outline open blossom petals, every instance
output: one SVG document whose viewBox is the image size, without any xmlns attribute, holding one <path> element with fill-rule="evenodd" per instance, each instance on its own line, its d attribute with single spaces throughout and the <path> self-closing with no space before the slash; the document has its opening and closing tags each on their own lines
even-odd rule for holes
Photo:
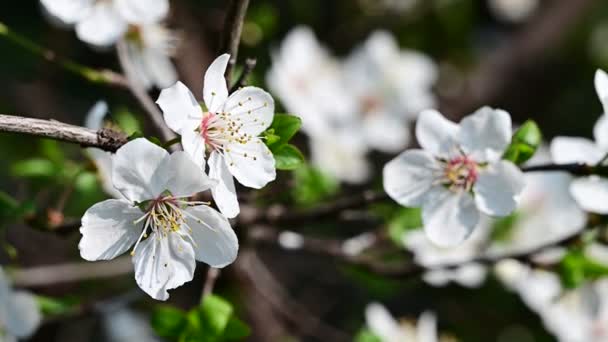
<svg viewBox="0 0 608 342">
<path fill-rule="evenodd" d="M 421 314 L 417 323 L 417 338 L 416 342 L 436 342 L 439 340 L 437 334 L 437 320 L 436 315 L 428 311 Z"/>
<path fill-rule="evenodd" d="M 234 231 L 231 227 L 227 219 L 218 212 L 206 206 L 198 206 L 185 209 L 189 215 L 186 219 L 187 224 L 191 229 L 191 236 L 194 242 L 195 259 L 206 263 L 213 267 L 220 268 L 224 267 L 232 263 L 236 259 L 239 247 L 237 237 Z"/>
<path fill-rule="evenodd" d="M 472 196 L 467 192 L 455 193 L 450 191 L 442 187 L 435 187 L 430 190 L 422 207 L 422 219 L 424 223 L 424 229 L 429 239 L 435 244 L 442 247 L 451 247 L 461 243 L 472 233 L 479 220 L 479 214 Z"/>
<path fill-rule="evenodd" d="M 184 151 L 177 151 L 172 154 L 163 160 L 154 173 L 151 180 L 152 190 L 154 194 L 160 194 L 167 190 L 175 197 L 179 198 L 188 197 L 211 188 L 215 184 L 190 158 Z"/>
<path fill-rule="evenodd" d="M 117 9 L 122 17 L 124 17 L 130 24 L 147 24 L 163 20 L 169 13 L 169 0 L 113 0 Z"/>
<path fill-rule="evenodd" d="M 426 152 L 422 150 L 409 150 L 404 152 L 394 159 L 385 165 L 383 172 L 383 182 L 385 191 L 396 201 L 403 206 L 414 207 L 421 206 L 426 195 L 436 179 L 433 170 L 439 171 L 436 160 Z"/>
<path fill-rule="evenodd" d="M 181 141 L 184 151 L 189 155 L 192 160 L 199 168 L 203 169 L 205 164 L 205 152 L 206 148 L 205 141 L 201 136 L 200 133 L 194 130 L 186 128 L 182 130 Z"/>
<path fill-rule="evenodd" d="M 151 48 L 144 48 L 141 52 L 141 64 L 146 74 L 149 79 L 149 83 L 163 89 L 172 85 L 177 81 L 178 77 L 177 72 L 169 56 L 166 52 L 159 49 Z"/>
<path fill-rule="evenodd" d="M 65 24 L 74 24 L 85 17 L 91 9 L 96 0 L 41 0 L 41 3 L 46 11 L 52 16 L 60 20 Z"/>
<path fill-rule="evenodd" d="M 377 303 L 372 303 L 367 306 L 365 310 L 366 323 L 373 334 L 381 338 L 382 341 L 394 341 L 395 337 L 402 335 L 399 325 L 385 307 Z"/>
<path fill-rule="evenodd" d="M 400 120 L 396 117 L 384 113 L 372 114 L 364 119 L 363 129 L 365 138 L 372 147 L 380 151 L 389 153 L 398 151 L 404 148 L 410 140 L 410 136 L 409 129 L 404 125 L 402 120 Z"/>
<path fill-rule="evenodd" d="M 272 154 L 266 145 L 261 140 L 256 138 L 245 144 L 235 143 L 227 145 L 231 152 L 225 152 L 224 157 L 230 171 L 238 181 L 238 182 L 247 187 L 258 189 L 262 188 L 268 183 L 276 178 L 275 160 Z"/>
<path fill-rule="evenodd" d="M 210 112 L 217 113 L 221 111 L 223 105 L 228 97 L 228 91 L 224 75 L 230 58 L 229 54 L 223 54 L 214 60 L 207 70 L 204 77 L 204 84 L 203 95 L 205 104 Z"/>
<path fill-rule="evenodd" d="M 594 126 L 593 131 L 594 138 L 598 146 L 604 150 L 608 151 L 608 115 L 604 114 L 597 121 Z"/>
<path fill-rule="evenodd" d="M 584 138 L 566 137 L 557 137 L 552 140 L 550 149 L 551 149 L 552 160 L 557 163 L 578 163 L 595 164 L 604 156 L 605 152 L 599 149 L 594 142 Z"/>
<path fill-rule="evenodd" d="M 32 335 L 40 324 L 42 319 L 36 300 L 33 295 L 25 292 L 12 292 L 4 304 L 7 314 L 3 318 L 5 327 L 8 333 L 17 337 L 26 338 Z"/>
<path fill-rule="evenodd" d="M 156 103 L 159 105 L 163 112 L 165 121 L 170 128 L 177 133 L 184 134 L 183 130 L 193 130 L 198 127 L 202 119 L 203 113 L 200 106 L 191 92 L 183 83 L 178 81 L 176 84 L 169 88 L 163 89 Z"/>
<path fill-rule="evenodd" d="M 106 47 L 115 43 L 126 32 L 128 27 L 127 22 L 122 19 L 115 9 L 112 2 L 100 2 L 95 5 L 88 16 L 76 24 L 76 31 L 78 38 L 87 43 L 102 47 Z"/>
<path fill-rule="evenodd" d="M 157 197 L 156 189 L 152 184 L 152 178 L 157 168 L 169 154 L 162 148 L 143 138 L 138 138 L 122 146 L 115 155 L 113 163 L 112 179 L 115 187 L 129 200 L 135 202 L 142 202 Z"/>
<path fill-rule="evenodd" d="M 230 113 L 231 118 L 242 125 L 241 131 L 250 135 L 257 136 L 266 130 L 271 124 L 273 120 L 275 106 L 273 98 L 265 91 L 256 87 L 245 87 L 233 93 L 227 100 L 222 110 L 223 112 Z"/>
<path fill-rule="evenodd" d="M 511 120 L 509 114 L 502 110 L 498 110 L 487 107 L 483 107 L 471 115 L 463 119 L 460 124 L 459 140 L 464 151 L 478 161 L 492 161 L 500 159 L 501 156 L 511 140 Z"/>
<path fill-rule="evenodd" d="M 458 125 L 448 120 L 435 110 L 425 110 L 420 115 L 416 125 L 416 137 L 421 147 L 436 156 L 445 156 L 449 153 L 449 149 L 453 144 L 457 137 L 459 129 Z"/>
<path fill-rule="evenodd" d="M 604 214 L 608 214 L 608 179 L 597 177 L 599 176 L 592 176 L 583 178 L 576 179 L 571 183 L 570 190 L 572 195 L 576 201 L 584 210 L 595 213 Z"/>
<path fill-rule="evenodd" d="M 359 184 L 366 181 L 371 176 L 371 168 L 370 163 L 365 159 L 366 148 L 361 144 L 361 140 L 347 132 L 336 132 L 339 134 L 333 136 L 322 134 L 312 136 L 310 141 L 311 155 L 312 163 L 322 171 L 327 174 L 335 178 L 348 183 Z"/>
<path fill-rule="evenodd" d="M 192 245 L 184 241 L 182 237 L 177 233 L 170 233 L 165 236 L 159 236 L 156 234 L 163 234 L 159 232 L 150 235 L 147 239 L 142 241 L 136 251 L 133 260 L 135 271 L 135 279 L 140 288 L 147 293 L 153 298 L 159 300 L 165 300 L 169 298 L 168 290 L 176 288 L 187 282 L 192 280 L 196 264 L 194 251 Z"/>
<path fill-rule="evenodd" d="M 602 70 L 598 69 L 595 74 L 594 83 L 597 95 L 601 102 L 604 110 L 604 114 L 608 114 L 608 74 Z"/>
<path fill-rule="evenodd" d="M 86 211 L 82 219 L 82 225 L 80 229 L 82 236 L 79 245 L 80 254 L 83 259 L 91 261 L 102 260 L 110 260 L 126 252 L 130 247 L 134 245 L 141 233 L 141 225 L 137 226 L 132 223 L 142 216 L 142 212 L 139 208 L 134 207 L 124 200 L 110 199 L 94 205 Z"/>
<path fill-rule="evenodd" d="M 228 169 L 225 161 L 222 155 L 215 151 L 211 153 L 208 161 L 209 167 L 209 177 L 217 181 L 217 184 L 211 189 L 213 198 L 221 213 L 228 218 L 234 218 L 239 214 L 240 210 L 233 177 Z"/>
<path fill-rule="evenodd" d="M 512 163 L 505 161 L 501 161 L 497 163 L 489 165 L 486 169 L 481 172 L 474 186 L 475 200 L 478 208 L 483 212 L 491 216 L 504 216 L 508 215 L 516 209 L 518 198 L 524 187 L 525 183 L 523 173 Z"/>
</svg>

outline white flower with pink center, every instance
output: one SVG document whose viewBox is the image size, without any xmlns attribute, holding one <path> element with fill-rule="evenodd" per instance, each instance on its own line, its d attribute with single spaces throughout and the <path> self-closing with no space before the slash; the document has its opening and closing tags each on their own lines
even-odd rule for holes
<svg viewBox="0 0 608 342">
<path fill-rule="evenodd" d="M 205 74 L 203 95 L 207 111 L 204 111 L 186 86 L 180 82 L 162 91 L 157 102 L 163 111 L 165 120 L 168 126 L 181 136 L 181 141 L 185 151 L 189 154 L 196 164 L 204 170 L 206 158 L 209 167 L 208 175 L 219 183 L 212 189 L 212 194 L 220 211 L 227 217 L 232 218 L 239 214 L 239 209 L 233 177 L 241 184 L 247 187 L 259 189 L 276 178 L 275 158 L 259 136 L 272 124 L 274 113 L 274 101 L 268 93 L 258 87 L 244 87 L 229 95 L 224 75 L 230 56 L 225 54 L 217 58 L 210 66 Z"/>
<path fill-rule="evenodd" d="M 389 196 L 402 205 L 409 207 L 422 207 L 422 216 L 425 232 L 431 241 L 440 246 L 452 246 L 460 243 L 469 237 L 480 218 L 480 212 L 493 216 L 507 216 L 516 208 L 519 195 L 525 186 L 522 172 L 513 163 L 500 159 L 511 140 L 511 120 L 509 114 L 501 110 L 484 107 L 456 124 L 446 119 L 436 110 L 428 110 L 421 113 L 416 129 L 416 136 L 423 149 L 414 149 L 405 151 L 386 165 L 384 169 L 384 187 Z"/>
</svg>

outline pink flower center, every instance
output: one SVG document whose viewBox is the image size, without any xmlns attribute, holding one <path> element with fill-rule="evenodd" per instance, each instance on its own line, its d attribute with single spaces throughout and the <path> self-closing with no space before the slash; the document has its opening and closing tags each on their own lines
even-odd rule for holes
<svg viewBox="0 0 608 342">
<path fill-rule="evenodd" d="M 444 174 L 447 184 L 451 188 L 456 188 L 470 190 L 478 178 L 478 164 L 472 159 L 467 156 L 461 155 L 463 156 L 458 156 L 447 161 L 445 165 Z"/>
</svg>

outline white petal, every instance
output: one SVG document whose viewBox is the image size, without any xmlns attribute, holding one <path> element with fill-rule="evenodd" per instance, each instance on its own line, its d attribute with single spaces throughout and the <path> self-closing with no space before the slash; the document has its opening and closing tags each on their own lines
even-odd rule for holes
<svg viewBox="0 0 608 342">
<path fill-rule="evenodd" d="M 425 311 L 420 317 L 417 323 L 417 338 L 416 342 L 436 342 L 439 340 L 437 336 L 437 320 L 435 315 L 431 312 Z"/>
<path fill-rule="evenodd" d="M 231 152 L 225 152 L 224 157 L 226 161 L 228 168 L 241 185 L 252 188 L 259 189 L 263 187 L 268 183 L 276 178 L 275 160 L 272 154 L 268 148 L 260 139 L 255 138 L 246 144 L 234 143 L 227 146 Z"/>
<path fill-rule="evenodd" d="M 182 82 L 178 82 L 170 88 L 163 89 L 156 103 L 159 105 L 163 112 L 165 121 L 170 128 L 177 133 L 184 134 L 181 129 L 186 128 L 193 130 L 201 123 L 203 113 L 201 107 L 187 87 Z"/>
<path fill-rule="evenodd" d="M 608 116 L 605 114 L 598 119 L 594 126 L 593 130 L 594 138 L 598 146 L 604 151 L 608 151 Z"/>
<path fill-rule="evenodd" d="M 153 82 L 146 68 L 144 58 L 144 50 L 141 42 L 132 40 L 126 40 L 126 55 L 133 70 L 132 74 L 138 84 L 145 89 L 149 89 L 153 86 Z"/>
<path fill-rule="evenodd" d="M 110 260 L 122 254 L 135 244 L 142 231 L 142 224 L 134 224 L 134 222 L 144 214 L 140 209 L 131 205 L 127 202 L 123 200 L 110 199 L 94 205 L 86 211 L 82 219 L 82 225 L 80 229 L 82 237 L 78 246 L 82 258 L 89 261 L 104 260 Z"/>
<path fill-rule="evenodd" d="M 60 20 L 65 24 L 74 24 L 88 15 L 89 11 L 93 8 L 94 0 L 41 0 L 41 3 L 48 14 Z"/>
<path fill-rule="evenodd" d="M 472 196 L 468 193 L 456 193 L 448 190 L 440 186 L 431 188 L 422 207 L 422 218 L 425 232 L 430 240 L 437 245 L 443 247 L 449 247 L 457 245 L 461 243 L 470 236 L 479 220 L 479 214 Z"/>
<path fill-rule="evenodd" d="M 168 290 L 176 288 L 192 280 L 196 264 L 194 251 L 192 245 L 186 242 L 178 233 L 171 232 L 164 236 L 160 236 L 154 233 L 140 243 L 133 258 L 135 270 L 135 278 L 139 287 L 153 298 L 159 300 L 165 300 L 169 298 Z"/>
<path fill-rule="evenodd" d="M 608 179 L 595 176 L 587 177 L 575 179 L 571 184 L 570 191 L 576 201 L 584 210 L 595 213 L 602 214 L 608 214 Z"/>
<path fill-rule="evenodd" d="M 365 310 L 366 324 L 373 334 L 379 337 L 384 341 L 393 341 L 395 337 L 400 335 L 400 328 L 397 322 L 383 305 L 376 303 L 372 303 L 367 306 Z"/>
<path fill-rule="evenodd" d="M 403 206 L 414 207 L 420 207 L 426 195 L 435 180 L 438 169 L 437 161 L 427 152 L 423 150 L 407 150 L 385 165 L 383 172 L 383 182 L 384 188 L 389 196 Z"/>
<path fill-rule="evenodd" d="M 31 336 L 36 330 L 40 324 L 42 319 L 38 305 L 32 294 L 20 291 L 18 292 L 13 292 L 5 305 L 7 305 L 6 309 L 8 314 L 5 318 L 6 322 L 3 322 L 8 333 L 20 338 L 25 338 Z"/>
<path fill-rule="evenodd" d="M 207 70 L 204 77 L 204 87 L 203 89 L 204 101 L 209 111 L 213 113 L 218 113 L 222 108 L 228 96 L 228 90 L 225 77 L 224 75 L 230 58 L 229 54 L 223 54 L 214 60 Z"/>
<path fill-rule="evenodd" d="M 421 147 L 436 156 L 445 156 L 451 147 L 455 143 L 459 130 L 458 125 L 448 120 L 435 110 L 425 110 L 420 115 L 416 125 L 416 137 Z"/>
<path fill-rule="evenodd" d="M 406 147 L 410 139 L 410 133 L 408 128 L 404 121 L 388 113 L 373 113 L 364 118 L 364 122 L 363 124 L 365 137 L 370 146 L 380 151 L 388 153 L 393 153 L 401 150 Z"/>
<path fill-rule="evenodd" d="M 215 183 L 204 173 L 202 169 L 197 166 L 185 152 L 181 151 L 177 151 L 172 154 L 163 160 L 154 173 L 151 180 L 153 193 L 159 194 L 167 190 L 175 197 L 181 198 L 188 197 L 211 188 Z"/>
<path fill-rule="evenodd" d="M 458 268 L 455 275 L 454 280 L 461 285 L 467 287 L 472 288 L 476 288 L 481 286 L 486 277 L 487 271 L 486 266 L 478 263 L 468 263 Z"/>
<path fill-rule="evenodd" d="M 165 88 L 171 86 L 178 80 L 177 71 L 169 55 L 159 49 L 151 48 L 144 48 L 142 55 L 144 69 L 151 81 L 157 88 Z"/>
<path fill-rule="evenodd" d="M 213 198 L 222 214 L 229 218 L 234 218 L 239 214 L 240 210 L 234 183 L 234 179 L 228 168 L 222 155 L 215 151 L 211 153 L 209 160 L 209 177 L 212 179 L 217 181 L 217 184 L 211 189 Z"/>
<path fill-rule="evenodd" d="M 195 244 L 194 246 L 195 256 L 198 261 L 204 262 L 215 268 L 222 268 L 232 263 L 237 257 L 239 245 L 237 237 L 228 220 L 217 211 L 205 205 L 187 208 L 186 211 L 197 220 L 187 216 L 186 221 L 191 230 L 191 236 Z"/>
<path fill-rule="evenodd" d="M 268 128 L 272 124 L 274 113 L 274 101 L 270 94 L 259 88 L 255 87 L 244 87 L 234 92 L 227 100 L 221 112 L 230 113 L 232 119 L 243 125 L 241 129 L 244 132 L 254 136 L 257 136 Z"/>
<path fill-rule="evenodd" d="M 169 14 L 169 0 L 114 0 L 115 5 L 120 14 L 131 24 L 146 24 L 161 21 Z"/>
<path fill-rule="evenodd" d="M 580 163 L 595 164 L 603 157 L 604 153 L 603 151 L 599 149 L 595 143 L 585 138 L 565 137 L 557 137 L 552 140 L 550 148 L 552 158 L 555 163 Z"/>
<path fill-rule="evenodd" d="M 112 179 L 115 188 L 123 194 L 129 201 L 140 202 L 156 198 L 161 193 L 156 193 L 151 181 L 154 173 L 159 166 L 169 155 L 167 151 L 147 140 L 143 138 L 139 138 L 129 142 L 117 150 L 113 162 Z"/>
<path fill-rule="evenodd" d="M 108 104 L 104 101 L 98 101 L 89 111 L 86 116 L 85 121 L 85 126 L 90 129 L 99 130 L 104 127 L 104 119 L 108 111 Z"/>
<path fill-rule="evenodd" d="M 338 180 L 354 184 L 361 184 L 370 178 L 371 174 L 371 166 L 369 162 L 366 158 L 366 148 L 359 137 L 349 130 L 339 130 L 341 131 L 311 136 L 309 141 L 311 153 L 311 158 L 312 164 L 328 175 Z"/>
<path fill-rule="evenodd" d="M 185 152 L 189 155 L 192 160 L 199 168 L 204 169 L 205 161 L 205 155 L 206 145 L 204 139 L 199 132 L 185 126 L 182 130 L 181 141 Z"/>
<path fill-rule="evenodd" d="M 608 114 L 608 74 L 602 70 L 598 69 L 595 74 L 594 83 L 596 92 L 603 106 L 604 114 Z"/>
<path fill-rule="evenodd" d="M 115 9 L 111 2 L 97 2 L 94 6 L 89 15 L 85 18 L 77 23 L 76 27 L 76 31 L 78 38 L 87 43 L 97 46 L 104 47 L 112 45 L 127 31 L 128 26 Z"/>
<path fill-rule="evenodd" d="M 449 284 L 452 280 L 454 271 L 450 269 L 433 269 L 428 271 L 423 274 L 422 279 L 428 284 L 434 287 L 443 287 Z"/>
<path fill-rule="evenodd" d="M 463 119 L 460 124 L 459 140 L 464 151 L 478 161 L 492 161 L 500 159 L 504 151 L 511 141 L 511 119 L 509 114 L 503 110 L 493 109 L 489 107 L 483 107 L 471 115 Z"/>
<path fill-rule="evenodd" d="M 507 161 L 500 161 L 494 164 L 491 164 L 479 174 L 478 178 L 473 188 L 475 195 L 475 201 L 479 210 L 491 216 L 507 216 L 516 209 L 518 198 L 524 187 L 525 183 L 523 173 L 513 164 Z"/>
</svg>

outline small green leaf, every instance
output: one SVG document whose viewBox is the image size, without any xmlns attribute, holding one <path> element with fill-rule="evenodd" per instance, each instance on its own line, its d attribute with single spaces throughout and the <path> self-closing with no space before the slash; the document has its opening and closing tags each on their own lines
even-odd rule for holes
<svg viewBox="0 0 608 342">
<path fill-rule="evenodd" d="M 228 322 L 223 336 L 223 340 L 228 341 L 234 341 L 241 340 L 247 337 L 251 334 L 251 330 L 248 325 L 236 317 L 232 317 Z"/>
<path fill-rule="evenodd" d="M 274 158 L 276 163 L 275 165 L 277 170 L 293 170 L 301 166 L 304 162 L 304 156 L 294 145 L 288 144 L 283 145 L 275 151 L 273 151 Z"/>
<path fill-rule="evenodd" d="M 354 341 L 357 342 L 382 342 L 382 340 L 371 332 L 369 329 L 365 328 L 359 331 L 359 332 L 355 337 Z"/>
<path fill-rule="evenodd" d="M 40 309 L 44 315 L 59 315 L 64 314 L 72 310 L 78 304 L 78 300 L 74 298 L 55 298 L 43 296 L 36 296 L 36 300 Z"/>
<path fill-rule="evenodd" d="M 295 116 L 287 114 L 275 114 L 273 121 L 270 127 L 267 131 L 272 130 L 272 135 L 276 135 L 280 138 L 278 140 L 274 139 L 272 142 L 266 141 L 266 143 L 271 149 L 271 151 L 273 147 L 279 147 L 283 145 L 288 143 L 301 127 L 301 119 Z"/>
<path fill-rule="evenodd" d="M 136 132 L 141 132 L 142 128 L 136 116 L 127 109 L 125 108 L 121 108 L 112 114 L 113 118 L 115 119 L 116 123 L 127 135 L 131 135 Z"/>
<path fill-rule="evenodd" d="M 186 318 L 186 314 L 182 311 L 173 307 L 163 305 L 156 308 L 152 314 L 151 320 L 151 324 L 156 333 L 160 336 L 166 338 L 177 338 L 182 334 L 188 323 Z"/>
<path fill-rule="evenodd" d="M 584 282 L 597 279 L 608 275 L 608 267 L 588 258 L 581 249 L 577 248 L 568 252 L 561 261 L 558 267 L 560 278 L 565 288 L 576 288 L 583 284 Z"/>
<path fill-rule="evenodd" d="M 531 120 L 527 120 L 513 135 L 511 143 L 507 148 L 503 155 L 503 159 L 511 161 L 517 165 L 523 164 L 533 156 L 540 145 L 542 141 L 542 134 L 539 128 L 535 122 Z"/>
<path fill-rule="evenodd" d="M 31 178 L 35 178 L 52 177 L 57 175 L 58 171 L 54 163 L 47 159 L 39 158 L 30 159 L 19 161 L 13 164 L 11 169 L 11 173 L 15 176 L 20 177 Z"/>
<path fill-rule="evenodd" d="M 135 131 L 128 136 L 128 140 L 130 141 L 135 139 L 144 137 L 143 133 L 140 131 Z"/>
<path fill-rule="evenodd" d="M 292 194 L 296 203 L 304 206 L 316 204 L 336 194 L 339 189 L 339 182 L 333 178 L 325 174 L 321 171 L 305 164 L 304 166 L 295 170 L 294 178 L 295 184 Z"/>
<path fill-rule="evenodd" d="M 421 212 L 419 208 L 400 208 L 398 212 L 388 221 L 388 230 L 389 236 L 393 242 L 399 246 L 403 246 L 403 237 L 405 233 L 411 230 L 422 227 Z"/>
<path fill-rule="evenodd" d="M 280 141 L 281 137 L 275 134 L 273 128 L 271 128 L 269 129 L 263 133 L 265 140 L 267 146 L 271 146 L 276 143 Z"/>
<path fill-rule="evenodd" d="M 216 295 L 209 295 L 204 298 L 203 302 L 199 307 L 199 313 L 201 329 L 205 334 L 213 336 L 222 336 L 233 313 L 232 305 L 224 299 Z"/>
<path fill-rule="evenodd" d="M 495 220 L 495 221 L 492 227 L 491 240 L 500 242 L 501 241 L 508 241 L 512 234 L 513 233 L 513 229 L 520 218 L 517 212 L 510 215 Z"/>
</svg>

